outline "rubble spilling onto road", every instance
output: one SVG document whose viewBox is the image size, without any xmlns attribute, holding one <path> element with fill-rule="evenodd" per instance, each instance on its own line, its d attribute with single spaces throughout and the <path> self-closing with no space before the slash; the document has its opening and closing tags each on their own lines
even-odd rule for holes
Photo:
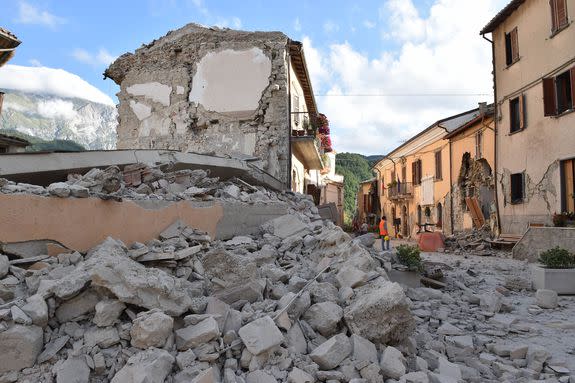
<svg viewBox="0 0 575 383">
<path fill-rule="evenodd" d="M 332 223 L 321 219 L 310 197 L 292 193 L 278 193 L 235 180 L 222 182 L 199 170 L 172 173 L 136 166 L 126 172 L 114 167 L 69 177 L 68 182 L 43 187 L 1 181 L 0 188 L 3 193 L 31 193 L 67 198 L 98 197 L 102 198 L 199 199 L 235 198 L 241 201 L 262 201 L 288 203 L 290 213 L 265 223 L 257 234 L 236 236 L 228 240 L 214 240 L 207 234 L 177 221 L 146 243 L 124 243 L 110 237 L 86 253 L 73 252 L 29 258 L 0 255 L 0 382 L 91 382 L 298 383 L 322 381 L 331 383 L 436 382 L 524 382 L 540 379 L 569 382 L 569 365 L 550 350 L 527 341 L 537 333 L 520 316 L 541 315 L 561 308 L 562 302 L 551 292 L 530 292 L 531 285 L 523 273 L 509 272 L 493 291 L 484 289 L 481 267 L 462 269 L 460 262 L 445 269 L 444 290 L 405 287 L 388 279 L 395 260 L 391 253 L 377 251 L 371 237 L 353 239 Z M 526 299 L 532 299 L 528 313 L 516 312 L 513 299 Z"/>
</svg>

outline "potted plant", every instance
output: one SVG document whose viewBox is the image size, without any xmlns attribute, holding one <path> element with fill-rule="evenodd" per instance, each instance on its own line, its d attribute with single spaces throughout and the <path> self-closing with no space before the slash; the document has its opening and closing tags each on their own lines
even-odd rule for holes
<svg viewBox="0 0 575 383">
<path fill-rule="evenodd" d="M 541 253 L 539 259 L 539 263 L 532 266 L 533 285 L 537 289 L 547 289 L 556 291 L 559 294 L 575 294 L 575 255 L 569 251 L 558 246 Z"/>
<path fill-rule="evenodd" d="M 421 272 L 423 269 L 419 248 L 417 246 L 407 245 L 399 245 L 396 249 L 396 255 L 399 262 L 403 265 L 407 267 L 409 271 L 414 271 Z"/>
</svg>

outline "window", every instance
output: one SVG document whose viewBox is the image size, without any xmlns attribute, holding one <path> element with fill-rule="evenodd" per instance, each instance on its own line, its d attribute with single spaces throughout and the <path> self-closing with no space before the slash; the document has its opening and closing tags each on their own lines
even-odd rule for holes
<svg viewBox="0 0 575 383">
<path fill-rule="evenodd" d="M 294 121 L 295 125 L 299 125 L 300 120 L 299 105 L 299 96 L 294 94 L 293 97 L 293 107 Z"/>
<path fill-rule="evenodd" d="M 419 185 L 421 184 L 422 174 L 422 160 L 418 160 L 412 163 L 412 181 L 413 185 Z"/>
<path fill-rule="evenodd" d="M 566 0 L 550 0 L 551 15 L 552 33 L 555 33 L 560 30 L 564 27 L 568 25 L 568 21 L 567 8 Z"/>
<path fill-rule="evenodd" d="M 518 37 L 517 28 L 515 28 L 510 32 L 505 34 L 506 61 L 507 67 L 519 60 Z"/>
<path fill-rule="evenodd" d="M 441 180 L 442 178 L 442 155 L 441 151 L 436 151 L 435 154 L 435 179 L 437 180 Z"/>
<path fill-rule="evenodd" d="M 524 197 L 524 173 L 518 173 L 514 174 L 511 174 L 511 204 L 518 204 L 523 203 Z"/>
<path fill-rule="evenodd" d="M 557 116 L 567 111 L 575 109 L 575 67 L 574 67 L 554 77 L 543 79 L 544 116 Z"/>
<path fill-rule="evenodd" d="M 407 172 L 407 168 L 404 164 L 404 166 L 402 166 L 402 176 L 401 180 L 402 182 L 406 182 L 407 176 L 406 177 Z"/>
<path fill-rule="evenodd" d="M 392 182 L 396 181 L 395 171 L 391 171 L 391 181 L 389 182 L 394 183 Z"/>
<path fill-rule="evenodd" d="M 525 129 L 525 98 L 522 94 L 520 96 L 510 100 L 509 102 L 510 110 L 510 133 L 513 133 Z"/>
<path fill-rule="evenodd" d="M 483 157 L 482 152 L 483 136 L 483 132 L 484 131 L 480 130 L 476 132 L 475 137 L 475 159 L 479 159 Z"/>
<path fill-rule="evenodd" d="M 0 147 L 0 153 L 6 153 L 8 152 L 8 148 L 6 147 Z"/>
</svg>

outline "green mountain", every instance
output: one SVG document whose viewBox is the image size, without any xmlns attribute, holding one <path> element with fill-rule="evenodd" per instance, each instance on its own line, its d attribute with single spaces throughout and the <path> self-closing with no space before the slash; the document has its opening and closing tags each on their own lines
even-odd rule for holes
<svg viewBox="0 0 575 383">
<path fill-rule="evenodd" d="M 86 149 L 81 145 L 74 141 L 57 139 L 51 140 L 45 140 L 35 136 L 27 134 L 11 129 L 0 129 L 0 133 L 8 136 L 20 138 L 26 140 L 32 144 L 26 148 L 25 152 L 72 152 L 85 151 Z"/>
<path fill-rule="evenodd" d="M 374 174 L 371 170 L 371 165 L 383 156 L 371 156 L 367 157 L 356 153 L 338 153 L 336 156 L 336 173 L 344 176 L 344 220 L 346 224 L 350 224 L 356 212 L 356 203 L 357 193 L 359 189 L 360 182 L 374 177 Z M 372 162 L 370 164 L 370 158 Z"/>
</svg>

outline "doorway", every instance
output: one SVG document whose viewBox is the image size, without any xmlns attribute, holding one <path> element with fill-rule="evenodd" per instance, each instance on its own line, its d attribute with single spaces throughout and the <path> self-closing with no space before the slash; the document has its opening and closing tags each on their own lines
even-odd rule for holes
<svg viewBox="0 0 575 383">
<path fill-rule="evenodd" d="M 561 161 L 561 202 L 562 212 L 575 212 L 575 159 L 571 159 L 567 160 Z"/>
<path fill-rule="evenodd" d="M 402 235 L 405 237 L 409 236 L 408 235 L 408 217 L 407 206 L 404 205 L 402 209 L 402 215 L 401 219 L 402 223 Z"/>
<path fill-rule="evenodd" d="M 437 205 L 437 214 L 436 227 L 441 228 L 442 228 L 442 222 L 443 218 L 442 205 L 443 204 L 439 203 Z"/>
</svg>

